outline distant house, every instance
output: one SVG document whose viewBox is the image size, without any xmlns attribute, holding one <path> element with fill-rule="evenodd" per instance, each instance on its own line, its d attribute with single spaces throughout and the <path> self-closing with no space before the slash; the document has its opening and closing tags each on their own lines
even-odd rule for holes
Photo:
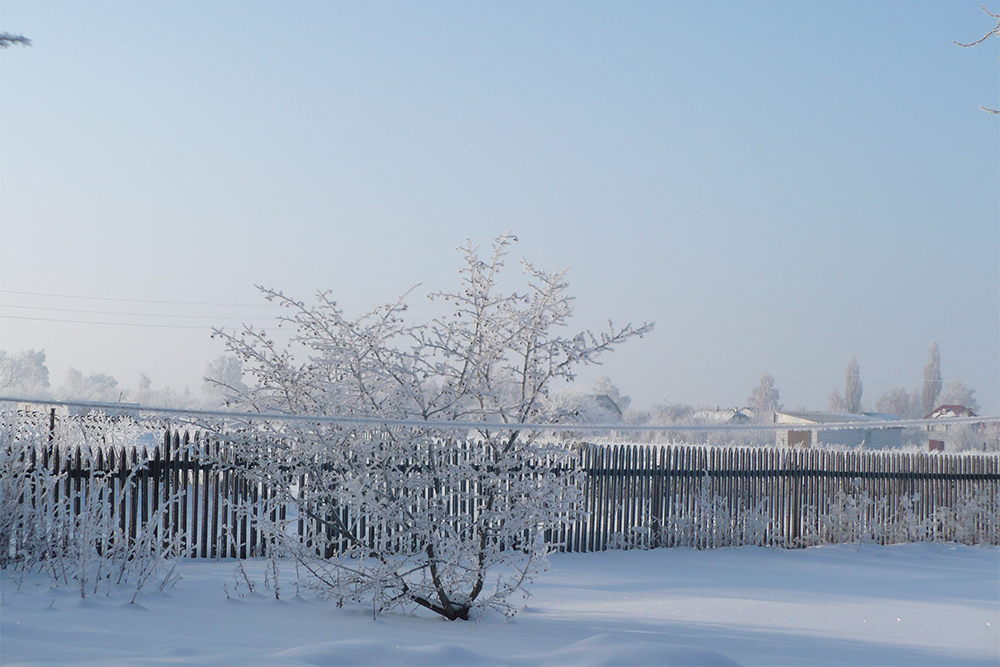
<svg viewBox="0 0 1000 667">
<path fill-rule="evenodd" d="M 941 405 L 923 418 L 928 420 L 945 419 L 963 417 L 974 417 L 978 416 L 970 409 L 962 405 Z M 944 451 L 945 445 L 945 437 L 949 427 L 947 423 L 940 424 L 931 424 L 926 427 L 928 434 L 928 449 L 931 451 Z"/>
<path fill-rule="evenodd" d="M 961 405 L 941 405 L 923 418 L 926 419 L 940 419 L 966 417 L 975 417 L 977 416 L 972 409 Z M 947 425 L 932 425 L 936 428 L 946 428 Z"/>
<path fill-rule="evenodd" d="M 777 430 L 776 445 L 802 448 L 831 446 L 854 447 L 863 446 L 867 448 L 879 449 L 900 447 L 902 440 L 902 428 L 819 428 L 859 422 L 880 422 L 900 419 L 897 416 L 877 413 L 843 414 L 816 412 L 790 412 L 776 411 L 774 415 L 774 424 L 788 425 L 787 429 Z"/>
<path fill-rule="evenodd" d="M 752 423 L 753 419 L 752 411 L 748 408 L 735 408 L 721 409 L 721 407 L 714 410 L 702 410 L 695 413 L 691 416 L 699 423 L 724 425 L 735 424 L 747 424 Z"/>
</svg>

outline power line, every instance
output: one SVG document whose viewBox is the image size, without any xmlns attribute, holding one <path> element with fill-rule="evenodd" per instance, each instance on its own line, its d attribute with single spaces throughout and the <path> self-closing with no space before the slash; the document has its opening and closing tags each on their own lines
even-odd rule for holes
<svg viewBox="0 0 1000 667">
<path fill-rule="evenodd" d="M 256 304 L 246 304 L 130 299 L 8 290 L 0 289 L 0 293 L 21 295 L 131 303 L 208 306 L 269 308 L 279 307 L 277 303 Z M 744 359 L 737 359 L 709 353 L 675 348 L 674 352 L 702 357 L 747 366 L 765 366 L 773 369 L 837 377 L 843 375 L 843 371 L 825 370 L 776 364 L 764 364 Z M 117 312 L 51 308 L 35 306 L 23 306 L 0 304 L 2 307 L 109 315 L 161 317 L 173 317 L 189 319 L 238 320 L 242 322 L 274 322 L 275 320 L 251 319 L 236 317 L 225 317 L 185 315 L 138 314 Z M 13 319 L 62 323 L 98 324 L 113 326 L 130 326 L 152 328 L 176 328 L 197 329 L 212 328 L 195 326 L 127 323 L 101 322 L 5 315 L 0 315 L 1 319 Z M 868 374 L 862 377 L 900 382 L 921 383 L 922 379 L 903 380 L 897 377 Z M 336 304 L 340 308 L 378 308 L 377 304 Z M 970 384 L 991 385 L 1000 384 L 997 380 L 971 380 Z M 432 316 L 409 316 L 410 321 L 428 321 L 434 319 Z M 440 306 L 436 303 L 407 304 L 408 308 L 419 307 Z"/>
<path fill-rule="evenodd" d="M 60 308 L 53 308 L 38 306 L 26 306 L 18 305 L 0 304 L 0 308 L 9 308 L 63 312 L 108 315 L 116 315 L 136 317 L 152 317 L 171 318 L 194 319 L 231 320 L 267 322 L 273 321 L 273 319 L 267 318 L 268 319 L 260 318 L 249 320 L 245 318 L 233 317 L 219 317 L 211 315 L 181 315 L 149 313 L 134 313 L 126 312 Z"/>
<path fill-rule="evenodd" d="M 123 326 L 155 328 L 192 329 L 203 330 L 209 330 L 213 328 L 208 325 L 201 326 L 134 323 L 110 322 L 88 321 L 48 318 L 32 317 L 8 315 L 0 315 L 0 319 L 10 319 L 64 323 L 89 324 L 111 326 Z"/>
<path fill-rule="evenodd" d="M 281 306 L 276 303 L 264 303 L 248 304 L 180 301 L 134 299 L 46 293 L 40 293 L 24 291 L 0 289 L 0 294 L 10 294 L 28 296 L 37 296 L 59 298 L 92 300 L 134 303 L 180 305 L 264 308 L 276 308 Z M 337 302 L 337 306 L 341 308 L 380 308 L 386 304 L 344 304 Z M 407 308 L 422 307 L 442 307 L 440 303 L 407 303 Z"/>
<path fill-rule="evenodd" d="M 657 432 L 714 431 L 778 431 L 797 427 L 803 430 L 879 429 L 951 424 L 973 424 L 1000 421 L 1000 417 L 960 417 L 952 418 L 845 422 L 833 424 L 810 424 L 804 425 L 782 424 L 652 425 L 617 424 L 554 424 L 454 421 L 430 421 L 418 419 L 400 419 L 369 417 L 351 417 L 281 413 L 255 413 L 175 408 L 157 408 L 110 402 L 66 401 L 0 396 L 0 402 L 77 407 L 117 411 L 136 412 L 209 419 L 227 418 L 244 421 L 262 420 L 319 423 L 352 426 L 392 426 L 443 429 L 521 431 L 582 431 Z"/>
<path fill-rule="evenodd" d="M 12 290 L 4 290 L 0 289 L 0 293 L 33 296 L 106 301 L 119 302 L 180 305 L 213 306 L 248 307 L 274 307 L 274 304 L 267 303 L 245 304 L 205 302 L 154 300 L 102 297 L 94 296 L 72 295 L 49 293 L 41 293 Z"/>
<path fill-rule="evenodd" d="M 28 321 L 35 321 L 59 323 L 88 324 L 111 326 L 124 326 L 154 328 L 191 329 L 202 330 L 212 330 L 218 328 L 209 324 L 199 326 L 193 325 L 178 325 L 143 323 L 113 322 L 86 320 L 77 320 L 56 318 L 34 317 L 0 314 L 0 319 L 10 319 Z M 229 319 L 236 319 L 242 322 L 266 322 L 278 324 L 275 320 L 254 320 L 239 318 L 225 318 Z M 415 320 L 425 320 L 429 318 L 409 318 Z M 218 318 L 205 317 L 204 319 L 214 319 L 218 322 Z M 114 313 L 101 313 L 105 314 L 116 314 Z"/>
</svg>

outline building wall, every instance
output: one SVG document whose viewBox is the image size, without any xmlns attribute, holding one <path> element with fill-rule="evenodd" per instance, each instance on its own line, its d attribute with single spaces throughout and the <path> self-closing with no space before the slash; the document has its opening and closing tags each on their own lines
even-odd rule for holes
<svg viewBox="0 0 1000 667">
<path fill-rule="evenodd" d="M 902 428 L 889 428 L 887 429 L 849 429 L 829 430 L 795 429 L 782 430 L 777 432 L 776 441 L 777 446 L 807 447 L 816 446 L 821 447 L 832 446 L 854 448 L 862 445 L 867 449 L 887 449 L 900 447 L 902 443 Z"/>
</svg>

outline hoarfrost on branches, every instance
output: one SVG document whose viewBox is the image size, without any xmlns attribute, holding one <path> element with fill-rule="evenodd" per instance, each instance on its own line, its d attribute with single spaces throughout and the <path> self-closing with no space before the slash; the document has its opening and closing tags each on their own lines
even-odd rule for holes
<svg viewBox="0 0 1000 667">
<path fill-rule="evenodd" d="M 406 323 L 406 295 L 355 320 L 347 319 L 327 292 L 317 293 L 317 305 L 307 305 L 272 289 L 260 288 L 266 297 L 289 310 L 280 322 L 296 331 L 287 346 L 279 346 L 265 332 L 248 327 L 236 334 L 217 331 L 256 382 L 231 400 L 250 411 L 404 420 L 419 425 L 366 427 L 296 422 L 255 424 L 240 453 L 248 474 L 260 476 L 297 503 L 300 517 L 316 528 L 308 538 L 293 541 L 276 521 L 270 527 L 275 542 L 297 559 L 317 589 L 339 602 L 353 600 L 382 610 L 401 605 L 419 605 L 454 620 L 491 608 L 510 614 L 532 578 L 542 568 L 558 522 L 573 512 L 578 491 L 573 474 L 556 474 L 575 453 L 557 441 L 518 429 L 518 423 L 572 421 L 574 413 L 549 398 L 554 380 L 572 380 L 579 366 L 598 363 L 599 356 L 629 339 L 650 332 L 652 325 L 616 327 L 564 337 L 557 334 L 573 313 L 565 270 L 544 271 L 522 260 L 527 292 L 502 294 L 497 283 L 514 237 L 509 234 L 495 238 L 489 259 L 481 260 L 471 241 L 460 250 L 464 260 L 458 292 L 434 292 L 429 298 L 449 305 L 451 314 L 421 326 Z M 454 421 L 480 423 L 470 434 L 446 426 Z M 308 359 L 296 360 L 298 350 L 308 350 Z"/>
<path fill-rule="evenodd" d="M 981 5 L 981 9 L 993 20 L 995 21 L 995 25 L 979 39 L 968 43 L 963 43 L 953 39 L 953 43 L 966 48 L 978 45 L 987 41 L 990 37 L 995 36 L 1000 37 L 1000 14 L 994 14 L 987 9 L 985 5 Z M 987 107 L 980 105 L 980 109 L 991 114 L 997 115 L 1000 114 L 1000 110 Z"/>
</svg>

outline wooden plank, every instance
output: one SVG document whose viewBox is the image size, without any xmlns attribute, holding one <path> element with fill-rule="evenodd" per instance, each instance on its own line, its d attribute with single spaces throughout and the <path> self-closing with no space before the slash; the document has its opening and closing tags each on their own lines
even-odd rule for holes
<svg viewBox="0 0 1000 667">
<path fill-rule="evenodd" d="M 180 522 L 179 531 L 182 537 L 182 547 L 185 553 L 193 546 L 193 538 L 189 531 L 189 518 L 188 514 L 193 499 L 189 499 L 190 487 L 190 433 L 186 431 L 183 437 L 182 448 L 178 456 L 177 467 L 180 484 L 179 515 Z"/>
<path fill-rule="evenodd" d="M 596 518 L 598 522 L 598 530 L 593 551 L 605 551 L 609 530 L 612 498 L 611 493 L 612 482 L 610 474 L 611 447 L 601 447 L 598 452 L 597 468 L 600 472 L 600 480 L 601 484 L 599 500 L 599 512 Z"/>
<path fill-rule="evenodd" d="M 191 518 L 190 529 L 189 556 L 196 559 L 199 555 L 201 528 L 201 491 L 200 448 L 201 434 L 196 432 L 192 442 L 185 452 L 184 464 L 190 478 L 190 514 Z"/>
</svg>

